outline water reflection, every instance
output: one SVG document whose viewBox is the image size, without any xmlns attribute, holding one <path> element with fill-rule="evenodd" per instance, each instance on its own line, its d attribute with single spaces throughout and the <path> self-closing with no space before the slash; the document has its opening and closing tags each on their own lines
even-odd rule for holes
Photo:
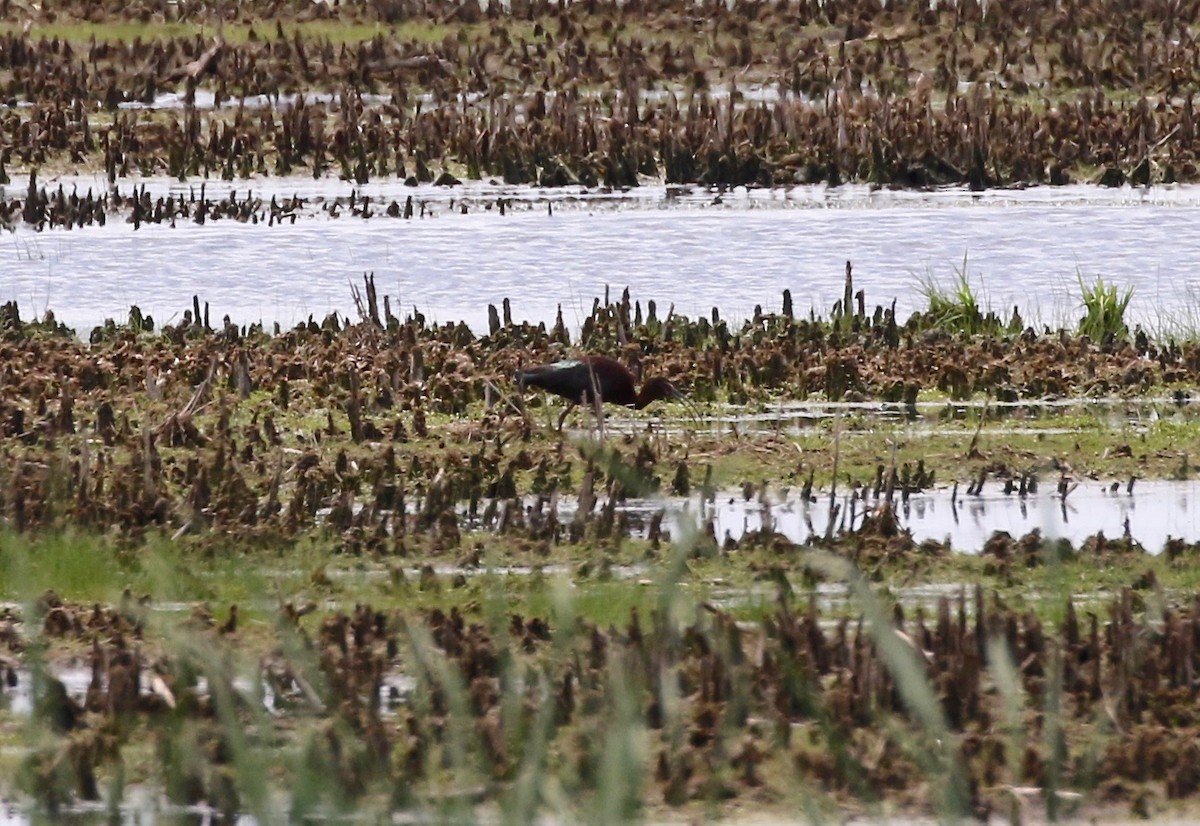
<svg viewBox="0 0 1200 826">
<path fill-rule="evenodd" d="M 76 802 L 50 813 L 33 808 L 25 808 L 0 801 L 0 826 L 216 826 L 255 826 L 259 821 L 247 814 L 238 814 L 231 819 L 215 808 L 202 804 L 183 806 L 168 803 L 158 794 L 144 787 L 131 785 L 123 790 L 124 799 L 118 806 L 100 802 Z"/>
<path fill-rule="evenodd" d="M 714 191 L 701 188 L 649 186 L 625 192 L 542 189 L 479 183 L 454 188 L 407 187 L 393 180 L 356 187 L 345 181 L 289 179 L 205 183 L 208 198 L 232 191 L 308 198 L 311 216 L 280 226 L 234 222 L 133 227 L 126 224 L 38 233 L 23 225 L 0 244 L 0 300 L 17 300 L 27 312 L 51 307 L 63 322 L 85 329 L 108 317 L 123 318 L 132 303 L 162 321 L 178 316 L 196 293 L 211 303 L 213 319 L 291 323 L 353 307 L 348 283 L 373 270 L 381 291 L 439 321 L 464 320 L 476 330 L 486 329 L 487 304 L 512 298 L 515 318 L 551 322 L 560 303 L 568 324 L 578 324 L 607 286 L 696 317 L 717 306 L 730 318 L 749 316 L 756 305 L 777 308 L 783 288 L 792 289 L 797 310 L 825 312 L 842 295 L 845 261 L 852 260 L 869 307 L 895 300 L 902 315 L 924 304 L 920 278 L 952 279 L 964 261 L 982 300 L 1001 312 L 1017 303 L 1028 322 L 1072 323 L 1079 305 L 1077 273 L 1135 287 L 1132 315 L 1155 329 L 1196 326 L 1196 282 L 1189 253 L 1200 250 L 1200 187 L 1103 190 L 1080 187 L 972 193 L 959 190 L 924 193 L 873 192 L 863 187 Z M 322 217 L 321 206 L 354 191 L 380 205 L 412 196 L 427 209 L 425 219 Z M 198 192 L 198 186 L 157 179 L 146 182 L 151 195 Z M 105 191 L 101 178 L 64 179 L 66 189 Z M 503 218 L 493 205 L 502 198 L 511 204 Z M 18 181 L 7 195 L 23 192 Z"/>
<path fill-rule="evenodd" d="M 901 526 L 910 531 L 918 543 L 928 540 L 946 542 L 957 552 L 978 553 L 994 532 L 1006 531 L 1016 538 L 1037 528 L 1046 539 L 1064 538 L 1076 546 L 1099 532 L 1112 539 L 1128 535 L 1151 553 L 1160 553 L 1168 539 L 1181 539 L 1189 543 L 1200 542 L 1199 481 L 1137 481 L 1130 492 L 1128 481 L 1107 483 L 1084 481 L 1069 491 L 1065 499 L 1052 483 L 1043 482 L 1037 492 L 1025 496 L 1004 492 L 1003 482 L 989 481 L 978 495 L 966 495 L 962 490 L 940 489 L 911 494 L 906 501 L 897 493 L 895 507 Z M 660 511 L 665 511 L 664 528 L 669 526 L 675 535 L 685 535 L 699 524 L 711 529 L 718 542 L 739 541 L 749 532 L 775 531 L 795 543 L 860 525 L 874 500 L 861 501 L 844 494 L 832 497 L 826 492 L 804 501 L 799 490 L 780 489 L 746 499 L 740 491 L 719 491 L 709 499 L 702 496 L 628 500 L 615 508 L 626 516 L 635 536 L 645 537 L 652 519 Z M 559 522 L 567 523 L 574 515 L 578 504 L 571 497 L 561 497 L 558 508 Z"/>
</svg>

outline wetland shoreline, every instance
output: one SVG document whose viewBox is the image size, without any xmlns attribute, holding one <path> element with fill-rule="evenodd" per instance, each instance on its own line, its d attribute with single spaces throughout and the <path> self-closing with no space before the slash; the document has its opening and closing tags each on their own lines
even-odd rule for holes
<svg viewBox="0 0 1200 826">
<path fill-rule="evenodd" d="M 1186 327 L 1190 301 L 1173 301 L 1179 328 L 1149 332 L 1131 312 L 1131 280 L 1077 275 L 1079 317 L 1047 324 L 1027 301 L 997 313 L 977 293 L 965 263 L 949 287 L 929 278 L 917 307 L 875 306 L 847 272 L 831 296 L 701 312 L 623 295 L 531 324 L 507 301 L 479 302 L 480 323 L 435 323 L 377 291 L 373 275 L 352 286 L 355 315 L 319 312 L 296 326 L 239 325 L 197 298 L 72 331 L 44 310 L 31 321 L 25 289 L 0 314 L 0 796 L 19 800 L 22 821 L 201 817 L 266 824 L 326 818 L 604 822 L 733 819 L 1119 820 L 1194 816 L 1200 797 L 1200 541 L 1187 517 L 1199 437 L 1200 335 Z M 611 193 L 643 187 L 690 208 L 748 204 L 805 184 L 840 199 L 954 186 L 996 199 L 995 187 L 1102 185 L 1113 199 L 1185 197 L 1169 186 L 1200 180 L 1193 96 L 1200 74 L 1199 5 L 1173 2 L 879 3 L 875 1 L 464 3 L 441 0 L 178 2 L 0 2 L 0 224 L 14 231 L 19 268 L 51 278 L 61 231 L 127 221 L 135 228 L 292 222 L 310 212 L 359 219 L 486 211 L 553 209 L 562 197 L 607 210 Z M 701 409 L 693 419 L 678 405 L 573 418 L 555 433 L 558 402 L 513 387 L 516 368 L 585 353 L 607 353 L 639 375 L 666 375 Z M 1049 521 L 995 531 L 1000 506 L 1125 517 L 1067 538 Z M 978 554 L 918 531 L 914 508 L 942 512 L 947 490 L 952 517 L 979 515 Z M 357 188 L 326 199 L 282 192 L 298 175 Z M 1189 237 L 1179 224 L 1159 245 L 1186 261 Z M 59 184 L 68 176 L 95 177 L 94 193 Z"/>
</svg>

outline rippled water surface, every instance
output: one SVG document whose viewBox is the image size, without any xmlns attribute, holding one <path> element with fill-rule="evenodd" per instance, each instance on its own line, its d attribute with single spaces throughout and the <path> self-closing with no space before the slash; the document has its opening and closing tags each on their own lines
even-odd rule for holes
<svg viewBox="0 0 1200 826">
<path fill-rule="evenodd" d="M 306 197 L 309 205 L 293 224 L 270 226 L 228 220 L 135 228 L 116 219 L 104 227 L 38 232 L 24 226 L 0 237 L 0 300 L 16 299 L 27 313 L 53 308 L 59 319 L 80 328 L 125 315 L 133 303 L 162 321 L 178 316 L 196 294 L 210 303 L 214 323 L 227 313 L 234 321 L 291 324 L 310 315 L 354 311 L 349 285 L 373 270 L 379 287 L 406 311 L 415 306 L 435 321 L 466 320 L 475 330 L 486 329 L 487 305 L 511 298 L 516 320 L 552 321 L 560 303 L 568 325 L 577 324 L 607 287 L 695 316 L 717 305 L 727 317 L 747 316 L 758 306 L 778 308 L 783 288 L 791 288 L 797 309 L 826 311 L 842 295 L 845 261 L 853 261 L 857 287 L 866 288 L 868 307 L 895 301 L 902 314 L 923 304 L 921 279 L 951 283 L 964 261 L 975 289 L 997 311 L 1019 304 L 1026 320 L 1051 324 L 1070 322 L 1078 311 L 1078 275 L 1135 287 L 1132 313 L 1154 330 L 1200 326 L 1200 302 L 1194 261 L 1200 250 L 1200 187 L 1102 190 L 1078 186 L 995 192 L 874 193 L 860 187 L 725 192 L 648 186 L 621 193 L 575 189 L 547 190 L 482 183 L 453 188 L 407 187 L 395 180 L 356 188 L 371 197 L 376 218 L 331 217 L 321 208 L 356 189 L 346 181 L 272 180 L 205 184 L 209 199 L 228 193 Z M 388 203 L 412 198 L 428 217 L 409 220 L 379 216 Z M 160 179 L 145 182 L 152 195 L 198 193 L 199 186 Z M 63 179 L 66 190 L 103 192 L 102 178 Z M 504 216 L 495 206 L 501 197 L 510 203 Z M 128 195 L 133 184 L 117 184 Z"/>
</svg>

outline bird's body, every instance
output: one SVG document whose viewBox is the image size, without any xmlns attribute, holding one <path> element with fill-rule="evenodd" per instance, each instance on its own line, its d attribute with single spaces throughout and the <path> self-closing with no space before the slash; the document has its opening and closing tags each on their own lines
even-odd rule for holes
<svg viewBox="0 0 1200 826">
<path fill-rule="evenodd" d="M 603 356 L 587 356 L 522 369 L 517 372 L 516 378 L 518 385 L 539 387 L 575 403 L 592 403 L 594 391 L 598 393 L 602 401 L 625 406 L 634 406 L 637 400 L 634 378 L 630 371 L 614 360 Z"/>
<path fill-rule="evenodd" d="M 518 370 L 515 378 L 519 387 L 534 386 L 564 398 L 570 403 L 559 419 L 559 428 L 574 405 L 580 403 L 593 404 L 597 396 L 601 402 L 641 409 L 655 401 L 666 398 L 682 399 L 682 395 L 665 378 L 657 377 L 649 380 L 637 392 L 633 374 L 616 360 L 603 356 L 585 356 Z"/>
</svg>

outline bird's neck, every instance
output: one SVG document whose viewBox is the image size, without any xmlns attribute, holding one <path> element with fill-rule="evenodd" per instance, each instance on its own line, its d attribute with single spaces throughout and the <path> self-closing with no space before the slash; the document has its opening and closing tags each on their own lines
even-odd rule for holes
<svg viewBox="0 0 1200 826">
<path fill-rule="evenodd" d="M 654 392 L 654 388 L 647 386 L 643 386 L 637 395 L 633 407 L 639 411 L 660 398 L 659 394 Z"/>
</svg>

